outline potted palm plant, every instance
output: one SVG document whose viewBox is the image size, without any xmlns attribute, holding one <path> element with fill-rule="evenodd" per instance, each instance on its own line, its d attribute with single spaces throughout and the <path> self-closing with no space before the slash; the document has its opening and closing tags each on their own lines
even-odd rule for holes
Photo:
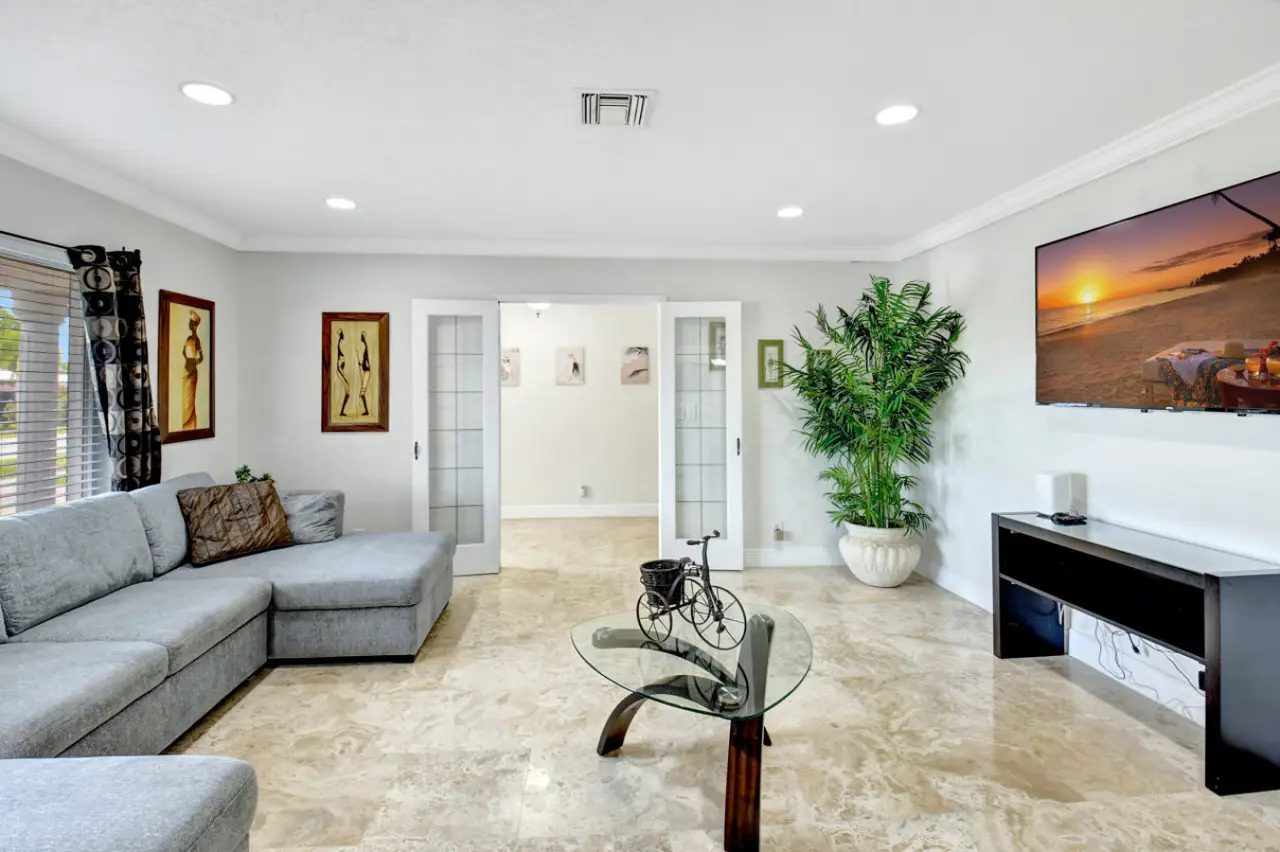
<svg viewBox="0 0 1280 852">
<path fill-rule="evenodd" d="M 802 365 L 781 364 L 781 370 L 804 405 L 801 432 L 808 452 L 830 462 L 820 477 L 830 485 L 831 518 L 846 529 L 839 548 L 851 572 L 862 582 L 881 587 L 898 586 L 912 574 L 921 555 L 917 538 L 932 521 L 923 506 L 908 497 L 917 480 L 908 469 L 928 462 L 932 443 L 932 417 L 937 398 L 963 376 L 969 358 L 956 347 L 965 324 L 962 316 L 950 307 L 931 308 L 931 285 L 917 280 L 895 288 L 888 279 L 875 276 L 851 313 L 840 307 L 834 319 L 821 306 L 812 314 L 824 343 L 815 346 L 796 328 L 793 336 L 804 352 Z"/>
</svg>

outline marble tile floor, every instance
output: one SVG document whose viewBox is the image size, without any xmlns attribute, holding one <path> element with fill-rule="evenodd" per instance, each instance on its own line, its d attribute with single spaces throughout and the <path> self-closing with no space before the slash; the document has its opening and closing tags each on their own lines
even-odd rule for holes
<svg viewBox="0 0 1280 852">
<path fill-rule="evenodd" d="M 595 614 L 632 607 L 639 592 L 636 565 L 654 551 L 657 527 L 652 519 L 504 521 L 504 570 L 498 577 L 460 578 L 448 609 L 413 663 L 268 667 L 173 747 L 174 752 L 232 755 L 256 765 L 261 791 L 252 849 L 321 852 L 501 851 L 700 852 L 721 849 L 727 723 L 651 703 L 640 711 L 619 757 L 602 759 L 593 752 L 601 724 L 622 693 L 579 660 L 568 639 L 569 626 Z M 1217 798 L 1201 786 L 1200 728 L 1071 660 L 1001 662 L 990 655 L 990 615 L 921 579 L 893 591 L 861 586 L 840 568 L 758 569 L 716 578 L 749 601 L 786 605 L 804 622 L 814 640 L 814 667 L 799 691 L 767 716 L 775 746 L 764 752 L 764 849 L 833 852 L 1189 850 L 1280 850 L 1280 794 Z"/>
</svg>

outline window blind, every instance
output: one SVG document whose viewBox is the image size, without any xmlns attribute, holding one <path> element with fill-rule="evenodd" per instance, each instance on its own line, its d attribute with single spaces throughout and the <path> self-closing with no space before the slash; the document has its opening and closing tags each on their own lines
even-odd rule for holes
<svg viewBox="0 0 1280 852">
<path fill-rule="evenodd" d="M 0 516 L 100 493 L 109 487 L 108 462 L 99 406 L 93 386 L 77 282 L 71 272 L 0 255 Z"/>
</svg>

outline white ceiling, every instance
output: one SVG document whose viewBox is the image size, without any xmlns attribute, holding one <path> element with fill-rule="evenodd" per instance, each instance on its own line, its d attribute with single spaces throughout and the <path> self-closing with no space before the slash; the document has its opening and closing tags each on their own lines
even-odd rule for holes
<svg viewBox="0 0 1280 852">
<path fill-rule="evenodd" d="M 302 247 L 438 245 L 517 253 L 717 253 L 837 256 L 883 252 L 1251 75 L 1280 61 L 1280 2 L 1232 0 L 1230 14 L 1209 0 L 965 0 L 354 0 L 1 0 L 0 5 L 0 121 L 19 131 L 0 136 L 0 152 L 29 160 L 78 161 L 111 170 L 128 193 L 171 211 L 244 248 Z M 648 130 L 579 126 L 576 88 L 657 89 Z M 189 79 L 217 82 L 239 98 L 230 108 L 204 108 L 180 96 L 178 86 Z M 889 129 L 873 123 L 876 110 L 899 101 L 921 106 L 917 121 Z M 359 210 L 337 214 L 322 203 L 331 194 L 354 198 Z M 785 203 L 805 207 L 803 219 L 780 221 L 774 212 Z"/>
</svg>

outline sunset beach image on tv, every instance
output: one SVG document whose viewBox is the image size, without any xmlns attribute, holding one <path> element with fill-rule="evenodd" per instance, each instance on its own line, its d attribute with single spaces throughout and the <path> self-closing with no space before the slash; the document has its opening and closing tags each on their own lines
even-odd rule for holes
<svg viewBox="0 0 1280 852">
<path fill-rule="evenodd" d="M 1280 208 L 1280 172 L 1037 247 L 1037 402 L 1129 407 L 1280 411 Z"/>
</svg>

